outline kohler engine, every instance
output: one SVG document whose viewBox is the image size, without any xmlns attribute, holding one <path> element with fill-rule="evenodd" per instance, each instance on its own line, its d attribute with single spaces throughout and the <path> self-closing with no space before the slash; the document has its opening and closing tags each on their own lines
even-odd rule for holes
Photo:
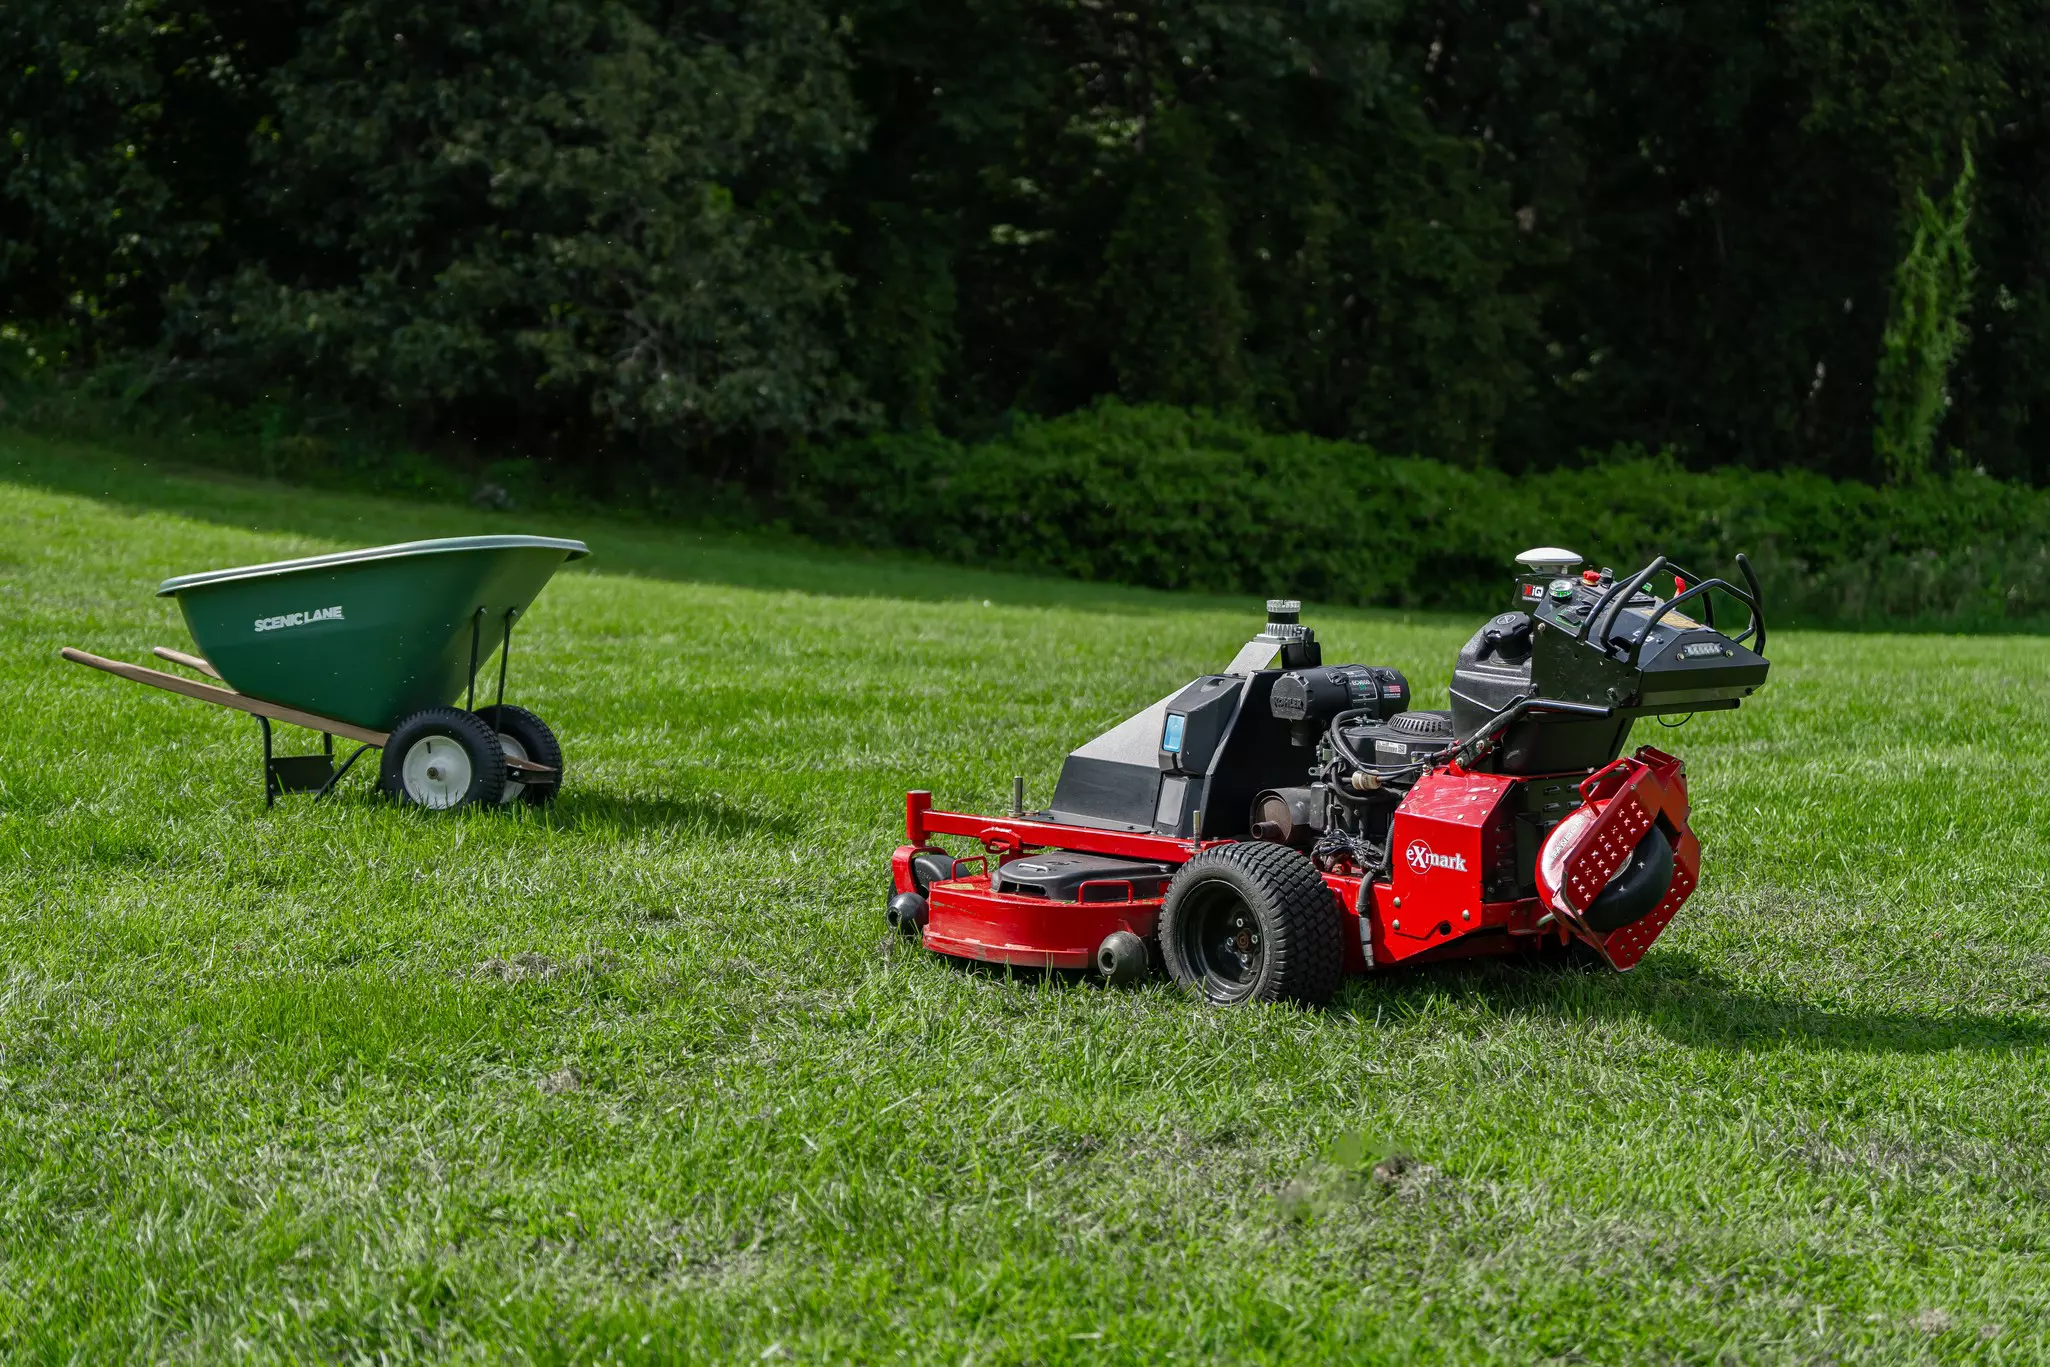
<svg viewBox="0 0 2050 1367">
<path fill-rule="evenodd" d="M 1405 710 L 1408 683 L 1393 669 L 1356 665 L 1288 671 L 1273 685 L 1269 707 L 1299 745 L 1317 734 L 1309 784 L 1268 789 L 1254 799 L 1249 834 L 1311 850 L 1321 865 L 1341 864 L 1366 873 L 1385 872 L 1390 857 L 1386 832 L 1396 808 L 1420 776 L 1441 765 L 1521 777 L 1561 775 L 1561 783 L 1527 785 L 1537 839 L 1577 804 L 1570 792 L 1579 779 L 1621 755 L 1636 718 L 1732 708 L 1765 681 L 1764 631 L 1755 579 L 1740 555 L 1745 591 L 1718 580 L 1695 582 L 1676 571 L 1674 598 L 1662 601 L 1644 587 L 1669 567 L 1663 557 L 1620 581 L 1611 569 L 1578 571 L 1579 557 L 1553 547 L 1519 555 L 1518 608 L 1491 618 L 1463 646 L 1453 672 L 1450 710 Z M 1735 640 L 1714 629 L 1708 590 L 1722 589 L 1751 607 L 1751 621 Z M 1701 620 L 1677 611 L 1694 603 Z"/>
</svg>

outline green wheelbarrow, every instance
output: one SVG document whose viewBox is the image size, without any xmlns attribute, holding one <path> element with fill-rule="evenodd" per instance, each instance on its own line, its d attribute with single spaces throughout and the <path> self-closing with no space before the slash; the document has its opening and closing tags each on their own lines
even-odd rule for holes
<svg viewBox="0 0 2050 1367">
<path fill-rule="evenodd" d="M 64 647 L 62 657 L 127 679 L 254 715 L 262 732 L 266 806 L 286 792 L 329 793 L 368 749 L 382 750 L 380 787 L 405 802 L 440 811 L 474 804 L 547 803 L 564 780 L 561 746 L 541 717 L 504 701 L 513 626 L 561 564 L 590 553 L 580 541 L 504 534 L 422 541 L 176 577 L 161 584 L 157 595 L 176 598 L 199 654 L 156 646 L 154 654 L 217 682 L 208 683 Z M 318 731 L 325 738 L 319 754 L 281 755 L 273 750 L 273 721 Z M 476 708 L 476 677 L 497 653 L 496 702 Z M 360 746 L 337 767 L 333 754 L 337 735 Z"/>
</svg>

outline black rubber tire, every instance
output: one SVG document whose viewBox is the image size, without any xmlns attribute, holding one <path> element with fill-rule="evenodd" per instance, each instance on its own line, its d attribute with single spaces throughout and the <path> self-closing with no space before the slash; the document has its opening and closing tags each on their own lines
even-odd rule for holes
<svg viewBox="0 0 2050 1367">
<path fill-rule="evenodd" d="M 495 732 L 477 715 L 457 708 L 443 707 L 419 711 L 403 719 L 391 733 L 381 755 L 380 786 L 385 793 L 410 805 L 429 805 L 406 789 L 405 761 L 416 745 L 441 737 L 453 742 L 469 761 L 470 777 L 466 788 L 452 800 L 434 810 L 449 810 L 474 805 L 497 806 L 503 798 L 506 772 L 505 753 Z"/>
<path fill-rule="evenodd" d="M 1111 932 L 1098 946 L 1094 956 L 1094 968 L 1106 985 L 1112 987 L 1134 986 L 1144 981 L 1150 969 L 1150 957 L 1144 940 L 1127 929 Z"/>
<path fill-rule="evenodd" d="M 1254 841 L 1205 850 L 1182 867 L 1171 882 L 1160 918 L 1159 941 L 1169 977 L 1215 1004 L 1288 1001 L 1316 1006 L 1329 1001 L 1341 983 L 1344 958 L 1343 917 L 1337 900 L 1307 856 L 1282 844 Z"/>
<path fill-rule="evenodd" d="M 913 879 L 917 890 L 922 895 L 928 894 L 931 886 L 935 882 L 952 880 L 956 862 L 954 857 L 942 852 L 922 851 L 913 855 L 910 862 Z"/>
<path fill-rule="evenodd" d="M 1655 909 L 1670 888 L 1675 872 L 1675 853 L 1672 845 L 1661 829 L 1655 825 L 1645 833 L 1622 868 L 1611 879 L 1585 911 L 1583 919 L 1592 930 L 1606 934 L 1634 923 Z"/>
<path fill-rule="evenodd" d="M 516 777 L 517 771 L 508 770 L 506 795 L 501 800 L 508 802 L 517 800 L 533 806 L 545 805 L 553 800 L 560 790 L 564 773 L 562 749 L 556 736 L 539 716 L 524 708 L 508 704 L 478 708 L 476 715 L 497 733 L 514 741 L 532 762 L 549 766 L 555 770 L 554 778 L 542 781 Z"/>
<path fill-rule="evenodd" d="M 929 918 L 929 906 L 926 898 L 918 892 L 895 893 L 888 900 L 886 908 L 886 920 L 892 929 L 903 935 L 914 937 L 921 934 Z"/>
</svg>

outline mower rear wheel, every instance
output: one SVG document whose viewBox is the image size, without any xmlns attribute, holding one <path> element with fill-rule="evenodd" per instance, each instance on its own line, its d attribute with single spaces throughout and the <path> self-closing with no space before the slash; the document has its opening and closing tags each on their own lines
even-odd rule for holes
<svg viewBox="0 0 2050 1367">
<path fill-rule="evenodd" d="M 1342 978 L 1344 950 L 1342 913 L 1335 897 L 1306 855 L 1284 845 L 1255 841 L 1214 848 L 1198 854 L 1178 871 L 1169 887 L 1159 923 L 1161 952 L 1170 977 L 1215 1004 L 1285 1001 L 1316 1005 L 1329 1001 Z"/>
</svg>

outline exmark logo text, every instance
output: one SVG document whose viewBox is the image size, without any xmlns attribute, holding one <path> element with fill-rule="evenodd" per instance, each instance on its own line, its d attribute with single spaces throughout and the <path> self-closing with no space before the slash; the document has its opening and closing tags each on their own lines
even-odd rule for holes
<svg viewBox="0 0 2050 1367">
<path fill-rule="evenodd" d="M 344 621 L 343 606 L 336 605 L 328 607 L 258 619 L 254 620 L 254 630 L 259 633 L 329 621 Z"/>
<path fill-rule="evenodd" d="M 1435 868 L 1466 872 L 1467 868 L 1462 854 L 1443 855 L 1433 852 L 1425 841 L 1418 839 L 1411 842 L 1405 850 L 1405 862 L 1414 873 L 1423 874 Z"/>
</svg>

